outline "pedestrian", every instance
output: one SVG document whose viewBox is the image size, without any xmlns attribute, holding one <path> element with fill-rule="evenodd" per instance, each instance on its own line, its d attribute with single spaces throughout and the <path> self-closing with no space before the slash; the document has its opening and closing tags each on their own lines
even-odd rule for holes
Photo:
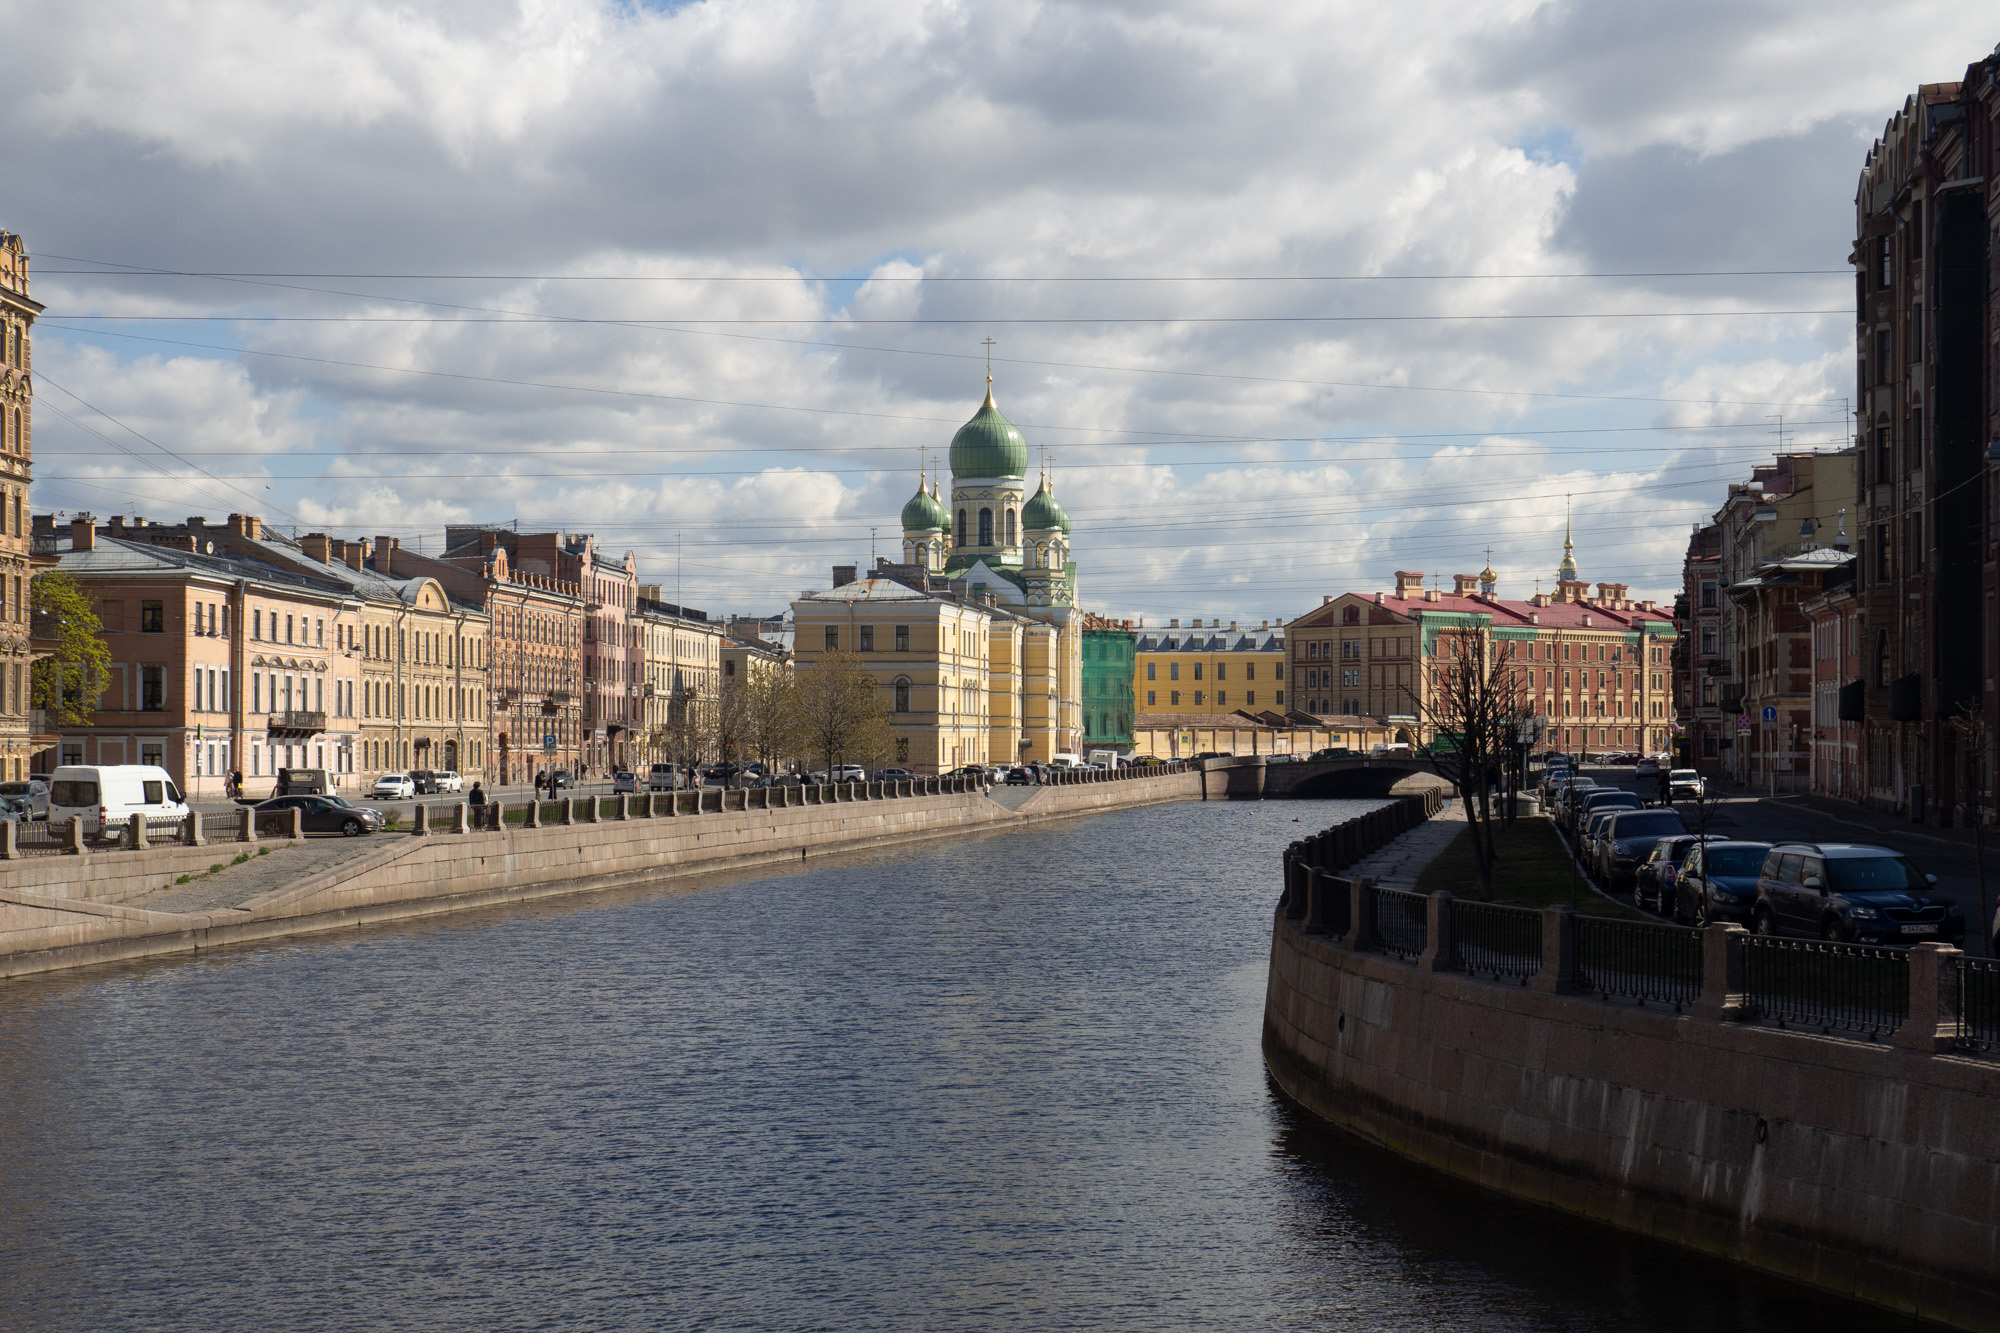
<svg viewBox="0 0 2000 1333">
<path fill-rule="evenodd" d="M 478 807 L 482 806 L 486 803 L 485 794 L 479 780 L 476 777 L 474 783 L 468 794 L 468 802 L 471 806 Z"/>
</svg>

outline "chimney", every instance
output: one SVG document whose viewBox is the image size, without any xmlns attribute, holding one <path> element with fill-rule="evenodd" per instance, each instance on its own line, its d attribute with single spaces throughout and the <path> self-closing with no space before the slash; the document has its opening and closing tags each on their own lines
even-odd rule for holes
<svg viewBox="0 0 2000 1333">
<path fill-rule="evenodd" d="M 1422 592 L 1423 573 L 1419 571 L 1395 571 L 1396 591 L 1394 595 L 1399 598 L 1407 598 Z"/>
<path fill-rule="evenodd" d="M 1455 596 L 1468 597 L 1476 595 L 1479 581 L 1477 575 L 1461 574 L 1453 574 Z"/>
<path fill-rule="evenodd" d="M 1180 622 L 1178 618 L 1174 618 L 1169 620 L 1169 628 L 1179 628 Z"/>
<path fill-rule="evenodd" d="M 321 563 L 330 563 L 332 558 L 331 541 L 326 533 L 310 533 L 301 540 L 301 548 L 307 557 Z M 200 520 L 191 520 L 192 525 Z"/>
<path fill-rule="evenodd" d="M 109 527 L 113 535 L 117 535 L 122 534 L 125 524 L 124 516 L 114 515 L 109 519 Z"/>
<path fill-rule="evenodd" d="M 204 529 L 206 524 L 205 516 L 192 516 L 186 519 L 185 526 L 191 530 L 198 533 Z"/>
<path fill-rule="evenodd" d="M 1329 605 L 1334 599 L 1334 595 L 1323 595 L 1322 605 Z"/>
<path fill-rule="evenodd" d="M 832 573 L 832 587 L 837 588 L 842 587 L 857 581 L 857 566 L 853 565 L 833 566 Z"/>
<path fill-rule="evenodd" d="M 232 514 L 227 519 L 229 531 L 234 535 L 252 540 L 262 539 L 262 527 L 260 518 L 254 515 Z"/>
<path fill-rule="evenodd" d="M 1229 625 L 1229 630 L 1233 632 L 1237 631 L 1238 627 L 1238 621 L 1232 620 Z"/>
<path fill-rule="evenodd" d="M 394 553 L 399 544 L 389 536 L 379 534 L 374 538 L 373 551 L 376 573 L 386 576 L 394 576 Z"/>
<path fill-rule="evenodd" d="M 1441 593 L 1438 589 L 1434 589 L 1425 590 L 1423 594 L 1424 600 L 1431 602 L 1436 602 L 1441 600 Z"/>
<path fill-rule="evenodd" d="M 88 516 L 73 519 L 71 525 L 71 533 L 72 549 L 77 552 L 85 552 L 94 550 L 95 542 L 95 527 L 93 522 Z"/>
<path fill-rule="evenodd" d="M 341 555 L 344 562 L 355 571 L 361 571 L 370 553 L 369 543 L 365 540 L 357 539 L 353 541 L 344 543 Z"/>
</svg>

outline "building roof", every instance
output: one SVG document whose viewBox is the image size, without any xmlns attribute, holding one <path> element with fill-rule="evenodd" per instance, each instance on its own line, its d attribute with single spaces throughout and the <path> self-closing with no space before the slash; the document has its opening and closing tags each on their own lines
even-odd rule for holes
<svg viewBox="0 0 2000 1333">
<path fill-rule="evenodd" d="M 1048 479 L 1044 476 L 1040 487 L 1022 509 L 1021 519 L 1024 530 L 1029 532 L 1044 531 L 1060 531 L 1066 534 L 1071 531 L 1070 519 L 1053 495 Z"/>
<path fill-rule="evenodd" d="M 902 530 L 908 532 L 945 532 L 950 530 L 951 522 L 947 511 L 921 482 L 918 490 L 904 506 L 901 515 Z"/>
<path fill-rule="evenodd" d="M 808 592 L 802 595 L 794 605 L 805 603 L 861 603 L 916 602 L 947 603 L 953 599 L 937 597 L 890 578 L 870 576 L 859 578 L 832 589 Z M 992 609 L 972 602 L 961 603 L 985 613 Z"/>
<path fill-rule="evenodd" d="M 1205 629 L 1200 628 L 1170 629 L 1162 631 L 1141 631 L 1135 651 L 1157 653 L 1213 653 L 1284 652 L 1284 639 L 1282 629 L 1263 629 L 1252 631 Z"/>
<path fill-rule="evenodd" d="M 1336 623 L 1327 613 L 1335 611 L 1346 596 L 1365 597 L 1368 604 L 1415 621 L 1427 615 L 1486 616 L 1494 628 L 1581 629 L 1601 630 L 1632 629 L 1647 623 L 1672 624 L 1670 612 L 1663 608 L 1646 608 L 1634 603 L 1614 603 L 1610 601 L 1567 601 L 1549 597 L 1544 603 L 1533 600 L 1515 600 L 1438 591 L 1412 596 L 1349 594 L 1325 604 L 1290 623 L 1287 628 Z"/>
</svg>

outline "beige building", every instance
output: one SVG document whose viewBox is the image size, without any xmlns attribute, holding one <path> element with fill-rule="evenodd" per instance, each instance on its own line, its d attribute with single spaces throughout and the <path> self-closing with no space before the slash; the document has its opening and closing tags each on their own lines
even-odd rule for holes
<svg viewBox="0 0 2000 1333">
<path fill-rule="evenodd" d="M 676 739 L 694 717 L 698 721 L 704 710 L 711 710 L 721 688 L 728 642 L 720 624 L 709 620 L 704 613 L 661 601 L 657 584 L 638 588 L 637 610 L 631 620 L 642 656 L 636 714 L 635 762 L 643 766 L 680 759 Z"/>
<path fill-rule="evenodd" d="M 29 297 L 29 258 L 19 235 L 0 230 L 0 780 L 19 780 L 28 775 L 30 755 L 53 741 L 53 736 L 37 726 L 30 707 L 31 667 L 36 654 L 31 648 L 29 585 L 32 574 L 29 524 L 32 441 L 31 326 L 43 307 Z"/>
</svg>

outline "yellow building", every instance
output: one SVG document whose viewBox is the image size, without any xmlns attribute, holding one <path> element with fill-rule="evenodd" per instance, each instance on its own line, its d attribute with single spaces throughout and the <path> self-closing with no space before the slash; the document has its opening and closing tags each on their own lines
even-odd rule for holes
<svg viewBox="0 0 2000 1333">
<path fill-rule="evenodd" d="M 658 585 L 640 585 L 634 621 L 643 656 L 638 690 L 636 762 L 644 766 L 680 759 L 678 739 L 690 711 L 712 706 L 722 685 L 728 646 L 721 623 L 709 620 L 705 614 L 659 600 Z"/>
<path fill-rule="evenodd" d="M 993 675 L 988 669 L 996 618 L 991 608 L 975 602 L 923 592 L 880 573 L 857 579 L 851 566 L 835 570 L 835 587 L 793 601 L 795 669 L 804 674 L 831 653 L 851 653 L 876 680 L 894 731 L 893 762 L 926 773 L 944 772 L 963 765 L 996 762 L 990 745 Z"/>
<path fill-rule="evenodd" d="M 1134 684 L 1136 726 L 1146 726 L 1149 715 L 1223 713 L 1233 710 L 1285 713 L 1287 706 L 1284 628 L 1265 621 L 1253 630 L 1231 620 L 1225 630 L 1219 620 L 1193 621 L 1184 629 L 1176 618 L 1163 630 L 1139 630 L 1135 649 Z"/>
</svg>

